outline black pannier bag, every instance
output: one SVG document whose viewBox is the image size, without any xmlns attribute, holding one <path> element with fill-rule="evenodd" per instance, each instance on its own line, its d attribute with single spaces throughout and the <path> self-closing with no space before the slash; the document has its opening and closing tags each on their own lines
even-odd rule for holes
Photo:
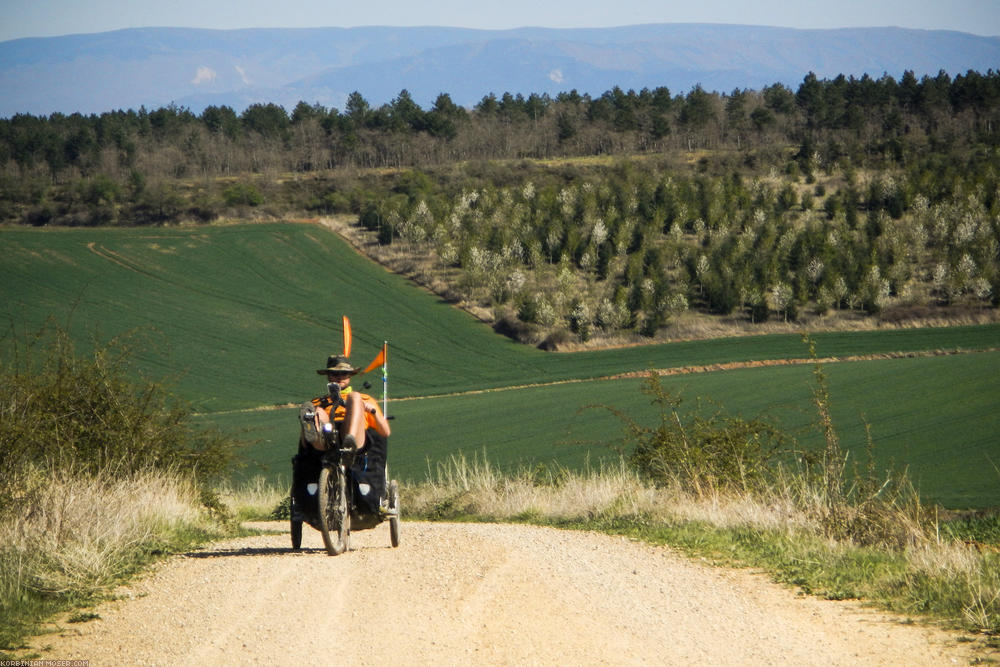
<svg viewBox="0 0 1000 667">
<path fill-rule="evenodd" d="M 300 445 L 299 451 L 292 461 L 292 491 L 294 498 L 294 504 L 304 513 L 314 516 L 318 514 L 318 482 L 321 469 L 323 452 L 318 451 L 309 446 Z"/>
<path fill-rule="evenodd" d="M 366 445 L 358 454 L 349 472 L 355 486 L 355 502 L 358 509 L 363 512 L 374 514 L 378 512 L 380 500 L 385 496 L 385 471 L 387 451 L 387 439 L 369 427 L 365 433 Z"/>
</svg>

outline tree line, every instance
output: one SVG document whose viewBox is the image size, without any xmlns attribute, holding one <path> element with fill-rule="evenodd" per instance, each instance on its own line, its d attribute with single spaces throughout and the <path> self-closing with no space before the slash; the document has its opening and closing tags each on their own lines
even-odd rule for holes
<svg viewBox="0 0 1000 667">
<path fill-rule="evenodd" d="M 572 91 L 555 95 L 488 94 L 470 110 L 457 105 L 443 92 L 427 110 L 420 107 L 404 89 L 389 103 L 374 107 L 358 92 L 351 93 L 343 111 L 300 101 L 290 113 L 274 103 L 255 103 L 239 113 L 227 106 L 209 106 L 199 114 L 174 105 L 151 110 L 121 110 L 89 115 L 56 113 L 46 117 L 21 114 L 0 120 L 0 161 L 5 177 L 45 176 L 57 182 L 101 174 L 123 184 L 136 172 L 147 179 L 229 175 L 251 172 L 301 172 L 349 167 L 425 166 L 463 160 L 527 158 L 726 148 L 742 149 L 808 142 L 828 161 L 850 151 L 901 160 L 907 150 L 974 139 L 996 143 L 1000 74 L 993 71 L 952 76 L 946 73 L 918 78 L 908 70 L 897 81 L 893 76 L 821 79 L 809 73 L 795 92 L 782 84 L 722 94 L 696 88 L 676 96 L 667 87 L 625 91 L 616 87 L 597 97 Z"/>
</svg>

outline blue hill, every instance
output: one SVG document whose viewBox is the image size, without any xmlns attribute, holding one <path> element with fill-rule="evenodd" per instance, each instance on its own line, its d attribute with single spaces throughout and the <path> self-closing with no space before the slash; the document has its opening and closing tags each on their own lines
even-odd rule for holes
<svg viewBox="0 0 1000 667">
<path fill-rule="evenodd" d="M 290 109 L 300 100 L 343 109 L 348 94 L 357 90 L 374 106 L 387 103 L 404 88 L 426 109 L 440 93 L 448 93 L 456 103 L 471 106 L 490 93 L 557 93 L 572 90 L 597 96 L 615 86 L 637 89 L 665 86 L 677 95 L 697 86 L 722 92 L 781 83 L 795 89 L 810 70 L 821 77 L 902 75 L 907 69 L 919 76 L 986 71 L 1000 63 L 1000 39 L 955 32 L 884 28 L 812 30 L 705 24 L 654 24 L 601 29 L 523 29 L 496 31 L 449 28 L 343 28 L 212 30 L 173 28 L 141 28 L 102 33 L 12 40 L 0 44 L 0 114 L 98 113 L 115 109 L 155 108 L 174 103 L 198 113 L 207 105 L 229 105 L 238 111 L 255 102 L 274 102 Z"/>
</svg>

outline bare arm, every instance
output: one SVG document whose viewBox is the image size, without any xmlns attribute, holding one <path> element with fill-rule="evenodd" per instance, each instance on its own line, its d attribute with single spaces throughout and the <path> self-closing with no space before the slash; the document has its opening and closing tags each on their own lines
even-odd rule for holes
<svg viewBox="0 0 1000 667">
<path fill-rule="evenodd" d="M 374 417 L 374 427 L 377 433 L 385 437 L 390 436 L 391 429 L 387 419 L 384 415 L 379 407 L 377 401 L 364 399 L 364 409 Z"/>
</svg>

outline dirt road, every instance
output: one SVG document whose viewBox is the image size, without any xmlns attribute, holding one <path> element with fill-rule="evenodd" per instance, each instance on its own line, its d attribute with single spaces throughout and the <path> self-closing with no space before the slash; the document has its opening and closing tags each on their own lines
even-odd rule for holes
<svg viewBox="0 0 1000 667">
<path fill-rule="evenodd" d="M 390 549 L 387 525 L 352 535 L 352 551 L 337 557 L 326 557 L 319 534 L 306 526 L 302 552 L 290 552 L 288 534 L 233 540 L 163 563 L 154 574 L 120 591 L 121 599 L 98 606 L 99 620 L 61 626 L 61 631 L 36 640 L 44 659 L 88 659 L 90 665 L 449 665 L 453 664 L 528 665 L 968 665 L 970 649 L 948 634 L 898 622 L 854 604 L 804 598 L 753 573 L 709 567 L 660 548 L 602 535 L 525 526 L 404 523 L 400 548 Z"/>
</svg>

